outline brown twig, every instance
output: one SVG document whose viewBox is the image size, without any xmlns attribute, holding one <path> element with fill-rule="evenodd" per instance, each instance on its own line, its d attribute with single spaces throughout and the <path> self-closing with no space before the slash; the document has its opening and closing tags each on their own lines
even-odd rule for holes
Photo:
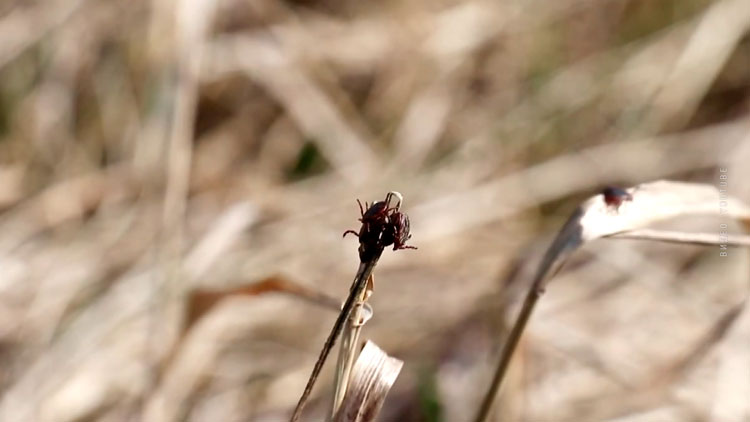
<svg viewBox="0 0 750 422">
<path fill-rule="evenodd" d="M 290 422 L 294 422 L 298 421 L 302 411 L 308 400 L 313 387 L 328 356 L 343 328 L 345 323 L 349 318 L 352 312 L 354 305 L 362 294 L 367 284 L 367 280 L 372 272 L 382 253 L 383 247 L 381 246 L 379 251 L 371 256 L 368 261 L 361 262 L 357 274 L 354 279 L 350 293 L 337 318 L 314 366 L 312 372 L 304 390 L 292 415 Z"/>
</svg>

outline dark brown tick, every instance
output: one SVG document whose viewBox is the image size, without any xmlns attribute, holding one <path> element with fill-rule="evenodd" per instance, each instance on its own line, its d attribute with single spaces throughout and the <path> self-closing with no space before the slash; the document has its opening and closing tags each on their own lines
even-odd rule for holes
<svg viewBox="0 0 750 422">
<path fill-rule="evenodd" d="M 360 206 L 361 218 L 358 220 L 364 223 L 371 221 L 379 221 L 388 215 L 389 210 L 388 205 L 385 201 L 379 201 L 374 203 L 368 207 L 366 202 L 365 205 L 366 211 L 363 212 L 363 209 L 358 199 L 358 203 Z"/>
<path fill-rule="evenodd" d="M 369 206 L 365 203 L 366 211 L 359 201 L 361 217 L 359 221 L 363 222 L 358 233 L 353 230 L 348 230 L 343 233 L 343 237 L 350 233 L 358 237 L 360 245 L 359 252 L 361 262 L 367 261 L 377 254 L 379 254 L 378 250 L 382 251 L 382 248 L 387 245 L 382 243 L 382 235 L 390 223 L 389 214 L 393 209 L 388 207 L 388 201 L 384 201 L 376 202 Z"/>
<path fill-rule="evenodd" d="M 410 229 L 410 223 L 408 215 L 399 211 L 400 201 L 395 207 L 389 208 L 387 201 L 376 202 L 369 206 L 366 202 L 364 208 L 359 200 L 360 212 L 362 225 L 359 232 L 352 230 L 348 230 L 344 232 L 343 237 L 350 233 L 358 237 L 365 251 L 378 247 L 385 247 L 393 245 L 393 250 L 408 249 L 418 249 L 405 243 L 411 238 Z"/>
<path fill-rule="evenodd" d="M 343 237 L 350 233 L 360 238 L 361 243 L 363 241 L 376 242 L 380 237 L 380 235 L 388 221 L 388 213 L 389 211 L 388 204 L 384 201 L 375 202 L 369 207 L 366 201 L 364 209 L 361 202 L 357 200 L 360 210 L 361 217 L 359 220 L 362 224 L 359 233 L 353 230 L 348 230 L 343 233 Z"/>
<path fill-rule="evenodd" d="M 393 250 L 406 249 L 417 249 L 417 247 L 406 245 L 406 242 L 411 238 L 410 229 L 410 221 L 408 215 L 397 211 L 390 213 L 389 221 L 384 230 L 382 238 L 382 242 L 384 246 L 394 245 Z"/>
<path fill-rule="evenodd" d="M 604 200 L 607 206 L 614 207 L 617 211 L 624 201 L 632 201 L 633 198 L 631 194 L 621 188 L 608 186 L 603 189 L 601 193 L 604 197 Z"/>
</svg>

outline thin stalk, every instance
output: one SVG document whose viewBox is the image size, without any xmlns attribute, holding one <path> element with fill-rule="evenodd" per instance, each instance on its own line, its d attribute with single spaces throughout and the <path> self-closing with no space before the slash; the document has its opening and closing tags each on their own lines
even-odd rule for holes
<svg viewBox="0 0 750 422">
<path fill-rule="evenodd" d="M 290 422 L 295 422 L 299 420 L 302 411 L 308 400 L 313 387 L 327 358 L 337 339 L 341 333 L 347 320 L 349 319 L 356 304 L 365 290 L 368 280 L 382 253 L 383 249 L 381 246 L 379 249 L 371 252 L 368 259 L 360 263 L 359 268 L 352 284 L 349 296 L 343 306 L 321 351 L 318 359 L 315 364 L 306 386 L 291 417 Z"/>
<path fill-rule="evenodd" d="M 336 414 L 343 400 L 348 389 L 349 381 L 357 350 L 357 346 L 360 334 L 365 321 L 363 321 L 362 309 L 368 296 L 368 290 L 367 288 L 356 304 L 351 316 L 349 319 L 344 331 L 337 363 L 336 373 L 334 398 L 332 404 L 330 419 Z"/>
<path fill-rule="evenodd" d="M 650 240 L 684 244 L 687 243 L 699 245 L 723 245 L 735 247 L 745 247 L 750 246 L 750 236 L 741 234 L 698 233 L 682 232 L 647 229 L 639 229 L 615 234 L 608 237 L 644 240 Z"/>
<path fill-rule="evenodd" d="M 489 389 L 484 398 L 480 408 L 474 420 L 476 422 L 484 422 L 488 417 L 495 399 L 499 391 L 508 368 L 513 354 L 519 342 L 528 321 L 538 300 L 544 291 L 532 287 L 527 294 L 525 301 L 505 344 L 502 350 L 495 374 Z"/>
<path fill-rule="evenodd" d="M 544 293 L 548 282 L 561 268 L 567 256 L 575 250 L 579 243 L 575 237 L 571 237 L 570 232 L 578 233 L 575 223 L 579 217 L 579 213 L 574 213 L 546 251 L 538 268 L 519 313 L 510 332 L 501 352 L 499 361 L 496 368 L 493 379 L 473 422 L 486 422 L 495 399 L 501 387 L 509 366 L 510 361 L 537 302 Z"/>
</svg>

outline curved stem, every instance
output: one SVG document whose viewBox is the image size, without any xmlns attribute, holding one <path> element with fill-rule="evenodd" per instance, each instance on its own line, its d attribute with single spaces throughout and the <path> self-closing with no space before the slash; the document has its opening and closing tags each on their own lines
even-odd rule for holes
<svg viewBox="0 0 750 422">
<path fill-rule="evenodd" d="M 532 286 L 528 293 L 518 316 L 503 348 L 500 357 L 491 385 L 484 398 L 480 408 L 473 422 L 485 422 L 490 412 L 496 396 L 501 387 L 511 359 L 537 301 L 541 296 L 544 291 L 536 286 Z"/>
</svg>

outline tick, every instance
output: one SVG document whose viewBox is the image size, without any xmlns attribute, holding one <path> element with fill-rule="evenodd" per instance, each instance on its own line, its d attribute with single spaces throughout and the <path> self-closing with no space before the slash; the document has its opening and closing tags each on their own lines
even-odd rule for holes
<svg viewBox="0 0 750 422">
<path fill-rule="evenodd" d="M 632 201 L 633 198 L 631 194 L 621 188 L 608 186 L 603 189 L 601 193 L 604 197 L 605 204 L 609 207 L 613 207 L 617 211 L 624 201 Z"/>
<path fill-rule="evenodd" d="M 406 245 L 406 242 L 411 238 L 410 229 L 410 221 L 408 215 L 395 210 L 389 216 L 389 221 L 383 232 L 382 241 L 384 246 L 394 245 L 393 250 L 408 249 L 417 249 L 417 247 Z"/>
<path fill-rule="evenodd" d="M 361 216 L 359 220 L 362 224 L 359 232 L 352 230 L 348 230 L 343 233 L 343 237 L 350 233 L 355 235 L 360 239 L 360 243 L 374 244 L 380 240 L 381 234 L 389 221 L 389 210 L 387 201 L 374 202 L 370 207 L 365 201 L 365 207 L 363 208 L 361 201 L 357 200 L 360 210 Z"/>
</svg>

